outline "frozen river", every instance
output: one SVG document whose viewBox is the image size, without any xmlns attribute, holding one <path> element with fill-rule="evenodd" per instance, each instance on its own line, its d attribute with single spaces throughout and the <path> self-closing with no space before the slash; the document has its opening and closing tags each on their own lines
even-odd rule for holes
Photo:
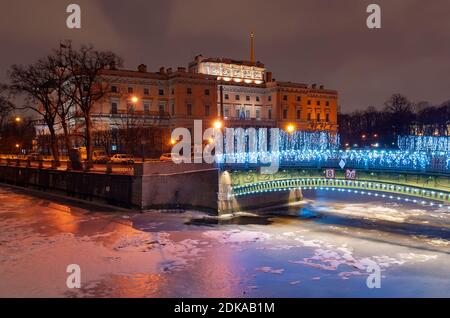
<svg viewBox="0 0 450 318">
<path fill-rule="evenodd" d="M 197 212 L 175 213 L 148 212 L 144 214 L 29 195 L 24 192 L 0 186 L 0 297 L 337 297 L 450 297 L 450 214 L 447 210 L 347 195 L 324 192 L 306 194 L 307 199 L 302 206 L 264 217 L 243 217 L 218 224 L 213 220 L 203 220 L 205 215 Z M 375 262 L 381 270 L 381 289 L 369 289 L 366 284 L 368 274 L 366 268 L 367 260 Z M 81 289 L 69 290 L 66 285 L 68 264 L 78 264 L 81 269 Z"/>
</svg>

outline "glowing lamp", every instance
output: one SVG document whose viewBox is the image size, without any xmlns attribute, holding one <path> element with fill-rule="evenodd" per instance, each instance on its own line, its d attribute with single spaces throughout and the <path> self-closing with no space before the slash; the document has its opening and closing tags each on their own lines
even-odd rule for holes
<svg viewBox="0 0 450 318">
<path fill-rule="evenodd" d="M 287 132 L 291 134 L 295 132 L 295 126 L 291 124 L 289 126 L 288 124 L 286 131 L 287 129 Z"/>
<path fill-rule="evenodd" d="M 215 127 L 213 128 L 220 130 L 218 129 L 222 129 L 223 125 L 222 121 L 218 120 L 216 121 L 215 121 L 213 126 Z"/>
</svg>

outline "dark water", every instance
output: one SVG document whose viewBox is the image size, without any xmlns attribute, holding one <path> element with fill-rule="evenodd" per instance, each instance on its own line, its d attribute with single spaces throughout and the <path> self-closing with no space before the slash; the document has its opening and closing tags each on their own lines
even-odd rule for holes
<svg viewBox="0 0 450 318">
<path fill-rule="evenodd" d="M 143 214 L 107 208 L 101 208 L 35 196 L 5 188 L 0 188 L 0 297 L 277 297 L 450 297 L 450 214 L 447 210 L 348 195 L 323 192 L 309 192 L 303 205 L 283 210 L 277 210 L 261 215 L 243 215 L 237 218 L 218 220 L 194 211 L 183 213 L 164 213 L 152 211 Z M 82 289 L 70 291 L 66 285 L 68 264 L 79 264 L 82 272 Z M 375 262 L 381 270 L 381 289 L 368 289 L 367 284 L 367 261 Z"/>
</svg>

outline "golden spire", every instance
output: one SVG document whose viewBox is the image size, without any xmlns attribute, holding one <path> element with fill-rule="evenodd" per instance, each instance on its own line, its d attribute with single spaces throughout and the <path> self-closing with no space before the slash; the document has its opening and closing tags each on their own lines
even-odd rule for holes
<svg viewBox="0 0 450 318">
<path fill-rule="evenodd" d="M 250 62 L 252 63 L 255 63 L 255 59 L 254 44 L 254 34 L 253 31 L 250 35 L 251 43 Z"/>
</svg>

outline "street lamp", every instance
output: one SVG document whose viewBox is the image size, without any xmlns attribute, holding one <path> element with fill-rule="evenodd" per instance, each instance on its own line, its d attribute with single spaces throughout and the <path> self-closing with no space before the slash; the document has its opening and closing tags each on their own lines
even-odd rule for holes
<svg viewBox="0 0 450 318">
<path fill-rule="evenodd" d="M 22 120 L 21 117 L 17 116 L 15 119 L 16 124 L 17 123 L 21 123 Z"/>
<path fill-rule="evenodd" d="M 139 98 L 136 96 L 132 96 L 131 98 L 131 102 L 134 104 L 138 103 L 139 102 Z"/>
<path fill-rule="evenodd" d="M 219 130 L 222 129 L 223 125 L 223 122 L 220 120 L 216 120 L 213 125 L 215 129 Z"/>
<path fill-rule="evenodd" d="M 286 130 L 289 134 L 293 134 L 294 133 L 296 129 L 294 125 L 293 124 L 289 124 L 286 129 Z"/>
</svg>

